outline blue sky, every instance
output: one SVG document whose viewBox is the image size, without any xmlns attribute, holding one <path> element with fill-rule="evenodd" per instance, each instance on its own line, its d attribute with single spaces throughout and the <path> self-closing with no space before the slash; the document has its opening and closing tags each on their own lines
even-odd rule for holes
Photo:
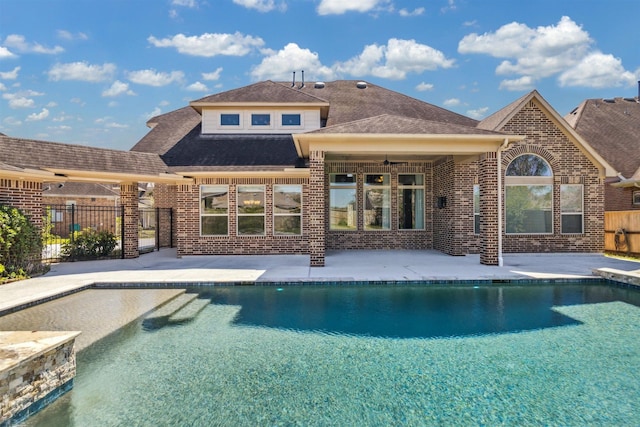
<svg viewBox="0 0 640 427">
<path fill-rule="evenodd" d="M 538 0 L 534 1 L 488 0 L 91 0 L 0 0 L 0 132 L 12 136 L 128 150 L 147 132 L 146 121 L 150 117 L 186 106 L 190 100 L 264 80 L 291 81 L 293 71 L 304 70 L 306 82 L 345 79 L 365 80 L 480 120 L 535 88 L 564 116 L 586 98 L 637 97 L 640 74 L 640 52 L 637 20 L 640 15 L 640 0 Z"/>
</svg>

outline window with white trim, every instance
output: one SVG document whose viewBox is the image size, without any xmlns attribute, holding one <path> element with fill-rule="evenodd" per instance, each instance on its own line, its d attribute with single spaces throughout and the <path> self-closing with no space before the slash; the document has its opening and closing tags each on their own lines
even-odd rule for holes
<svg viewBox="0 0 640 427">
<path fill-rule="evenodd" d="M 302 229 L 302 185 L 274 185 L 273 190 L 273 207 L 274 235 L 301 235 Z"/>
<path fill-rule="evenodd" d="M 364 230 L 390 230 L 391 226 L 391 211 L 390 206 L 391 202 L 390 197 L 391 193 L 390 178 L 390 174 L 365 174 L 364 187 L 363 220 Z"/>
<path fill-rule="evenodd" d="M 566 234 L 579 234 L 583 233 L 583 184 L 564 184 L 560 186 L 560 199 L 561 221 L 561 233 Z"/>
<path fill-rule="evenodd" d="M 638 206 L 640 205 L 640 191 L 634 191 L 632 195 L 632 204 Z"/>
<path fill-rule="evenodd" d="M 240 125 L 240 114 L 238 113 L 221 113 L 220 116 L 220 125 L 223 127 L 231 126 L 232 127 L 239 127 Z"/>
<path fill-rule="evenodd" d="M 255 113 L 251 114 L 251 126 L 264 126 L 266 127 L 271 126 L 271 115 L 268 113 Z"/>
<path fill-rule="evenodd" d="M 424 213 L 424 174 L 398 174 L 398 196 L 397 200 L 398 222 L 398 229 L 402 230 L 413 229 L 419 229 L 421 230 L 425 228 Z"/>
<path fill-rule="evenodd" d="M 549 164 L 542 157 L 532 154 L 524 154 L 515 158 L 507 167 L 505 181 L 505 221 L 507 234 L 551 234 L 553 230 L 553 175 Z"/>
<path fill-rule="evenodd" d="M 356 198 L 357 190 L 356 186 L 357 182 L 355 174 L 330 174 L 329 197 L 329 215 L 330 229 L 343 231 L 346 230 L 357 230 L 357 203 Z"/>
<path fill-rule="evenodd" d="M 281 116 L 281 125 L 285 127 L 297 127 L 301 126 L 302 123 L 301 114 L 297 113 L 293 114 L 294 113 L 283 113 Z"/>
<path fill-rule="evenodd" d="M 229 188 L 225 185 L 202 185 L 200 188 L 200 231 L 201 235 L 228 235 L 228 194 Z"/>
<path fill-rule="evenodd" d="M 237 231 L 238 235 L 265 235 L 265 189 L 264 185 L 237 185 Z"/>
</svg>

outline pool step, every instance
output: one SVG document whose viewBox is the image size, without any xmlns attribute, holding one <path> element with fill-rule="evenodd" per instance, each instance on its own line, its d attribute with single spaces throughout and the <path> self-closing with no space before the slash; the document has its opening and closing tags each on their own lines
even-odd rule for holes
<svg viewBox="0 0 640 427">
<path fill-rule="evenodd" d="M 168 324 L 180 324 L 185 323 L 191 321 L 207 306 L 211 304 L 211 299 L 195 299 L 170 316 L 168 319 Z"/>
<path fill-rule="evenodd" d="M 158 329 L 168 323 L 171 316 L 193 301 L 197 299 L 198 294 L 192 293 L 183 293 L 157 309 L 148 315 L 143 321 L 143 327 L 146 329 Z"/>
</svg>

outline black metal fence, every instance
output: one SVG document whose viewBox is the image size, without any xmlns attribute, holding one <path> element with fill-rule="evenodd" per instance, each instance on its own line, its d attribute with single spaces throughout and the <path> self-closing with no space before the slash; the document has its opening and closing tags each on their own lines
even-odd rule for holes
<svg viewBox="0 0 640 427">
<path fill-rule="evenodd" d="M 104 259 L 123 258 L 124 217 L 125 213 L 123 206 L 87 206 L 71 204 L 67 205 L 48 205 L 43 208 L 43 226 L 44 242 L 42 258 L 44 262 L 65 261 L 73 261 L 87 259 Z M 140 209 L 139 214 L 139 230 L 138 246 L 141 253 L 158 250 L 162 247 L 173 247 L 172 209 L 155 209 Z"/>
</svg>

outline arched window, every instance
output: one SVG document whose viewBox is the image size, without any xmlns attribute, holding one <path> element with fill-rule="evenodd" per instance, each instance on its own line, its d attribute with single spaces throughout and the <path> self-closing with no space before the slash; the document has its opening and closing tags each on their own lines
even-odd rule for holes
<svg viewBox="0 0 640 427">
<path fill-rule="evenodd" d="M 553 232 L 553 173 L 549 164 L 542 158 L 533 154 L 524 154 L 515 158 L 506 169 L 505 188 L 505 220 L 507 234 L 544 234 Z"/>
</svg>

